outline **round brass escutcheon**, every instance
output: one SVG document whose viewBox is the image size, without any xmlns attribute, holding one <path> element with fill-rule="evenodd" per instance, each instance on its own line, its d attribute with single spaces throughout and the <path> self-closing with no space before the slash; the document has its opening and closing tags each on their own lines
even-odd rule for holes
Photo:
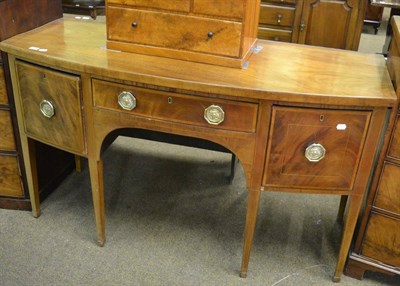
<svg viewBox="0 0 400 286">
<path fill-rule="evenodd" d="M 326 150 L 321 144 L 317 143 L 313 143 L 306 148 L 305 153 L 305 157 L 311 162 L 318 162 L 324 158 L 326 153 Z"/>
<path fill-rule="evenodd" d="M 124 91 L 120 93 L 118 97 L 118 103 L 122 109 L 127 110 L 133 110 L 136 106 L 136 99 L 134 95 L 130 92 Z"/>
<path fill-rule="evenodd" d="M 45 118 L 50 118 L 54 116 L 55 114 L 55 109 L 53 105 L 50 101 L 46 100 L 42 100 L 40 103 L 40 110 L 43 116 L 47 117 Z"/>
<path fill-rule="evenodd" d="M 224 121 L 224 117 L 225 113 L 223 109 L 220 106 L 216 105 L 211 105 L 205 109 L 204 116 L 205 120 L 210 124 L 214 125 L 218 125 L 222 123 Z"/>
</svg>

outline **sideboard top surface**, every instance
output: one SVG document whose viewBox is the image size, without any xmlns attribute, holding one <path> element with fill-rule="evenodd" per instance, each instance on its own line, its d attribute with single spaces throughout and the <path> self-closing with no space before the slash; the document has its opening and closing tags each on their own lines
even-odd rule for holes
<svg viewBox="0 0 400 286">
<path fill-rule="evenodd" d="M 259 41 L 258 46 L 262 48 L 258 53 L 251 56 L 248 68 L 244 69 L 229 68 L 192 62 L 110 50 L 106 50 L 106 23 L 87 20 L 79 20 L 67 15 L 60 19 L 28 32 L 15 36 L 0 43 L 0 49 L 21 58 L 35 61 L 41 64 L 80 73 L 88 73 L 93 75 L 168 87 L 254 99 L 260 99 L 321 104 L 376 107 L 381 106 L 394 106 L 396 99 L 384 58 L 378 55 L 310 46 L 266 41 Z M 46 50 L 45 51 L 31 50 L 31 46 Z"/>
</svg>

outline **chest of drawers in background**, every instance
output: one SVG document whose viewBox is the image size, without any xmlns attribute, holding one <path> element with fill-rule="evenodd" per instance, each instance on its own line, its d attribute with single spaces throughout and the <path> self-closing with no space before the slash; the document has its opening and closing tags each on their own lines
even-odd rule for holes
<svg viewBox="0 0 400 286">
<path fill-rule="evenodd" d="M 366 6 L 366 1 L 356 0 L 333 1 L 331 0 L 262 0 L 261 4 L 258 33 L 258 38 L 263 39 L 327 47 L 354 50 L 358 49 Z"/>
<path fill-rule="evenodd" d="M 18 155 L 11 116 L 10 106 L 7 95 L 2 58 L 0 54 L 0 132 L 1 136 L 0 143 L 0 180 L 1 184 L 0 191 L 0 196 L 15 198 L 22 197 L 24 194 L 22 183 L 20 176 L 20 169 L 18 159 Z"/>
<path fill-rule="evenodd" d="M 400 110 L 392 115 L 385 141 L 381 154 L 380 161 L 374 175 L 374 177 L 361 224 L 356 237 L 357 239 L 353 250 L 350 254 L 348 264 L 346 268 L 346 274 L 355 278 L 362 279 L 366 270 L 382 272 L 386 274 L 400 274 L 400 183 L 399 179 L 400 173 Z M 399 98 L 400 70 L 400 17 L 393 17 L 391 21 L 393 29 L 393 35 L 387 62 L 390 75 Z"/>
<path fill-rule="evenodd" d="M 256 41 L 258 21 L 257 17 L 260 6 L 260 0 L 227 0 L 223 1 L 181 0 L 151 1 L 141 0 L 137 1 L 129 0 L 110 0 L 106 2 L 107 44 L 108 48 L 131 52 L 202 62 L 234 67 L 242 67 L 251 54 Z"/>
<path fill-rule="evenodd" d="M 7 54 L 1 52 L 0 57 L 0 208 L 21 209 L 31 209 L 30 197 L 28 192 L 19 133 L 19 126 L 17 122 L 14 103 L 12 93 L 11 81 L 8 68 Z M 5 0 L 0 2 L 0 42 L 13 36 L 43 25 L 51 21 L 62 17 L 61 3 L 56 0 Z M 37 160 L 38 172 L 38 183 L 40 190 L 40 196 L 42 200 L 70 171 L 73 166 L 73 157 L 69 154 L 58 150 L 37 142 L 35 146 L 39 155 Z"/>
</svg>

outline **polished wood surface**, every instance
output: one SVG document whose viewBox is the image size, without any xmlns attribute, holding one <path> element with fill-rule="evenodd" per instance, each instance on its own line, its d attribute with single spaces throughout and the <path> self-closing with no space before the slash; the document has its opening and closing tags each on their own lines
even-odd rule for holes
<svg viewBox="0 0 400 286">
<path fill-rule="evenodd" d="M 327 104 L 351 106 L 357 105 L 374 107 L 395 105 L 393 89 L 384 60 L 381 56 L 347 51 L 323 49 L 311 46 L 294 46 L 281 43 L 259 41 L 259 45 L 262 49 L 259 53 L 252 56 L 248 69 L 227 68 L 222 67 L 130 53 L 128 54 L 105 49 L 105 25 L 101 23 L 83 21 L 67 17 L 48 24 L 46 26 L 13 38 L 1 43 L 1 49 L 8 51 L 22 58 L 27 57 L 32 60 L 45 62 L 63 69 L 71 69 L 103 76 L 116 77 L 122 80 L 133 81 L 201 92 L 225 95 L 236 98 L 249 97 L 256 99 L 275 100 L 315 104 Z M 28 50 L 32 43 L 41 48 L 50 48 L 45 52 Z M 78 44 L 65 47 L 65 42 Z M 157 59 L 157 66 L 153 63 Z"/>
<path fill-rule="evenodd" d="M 270 42 L 259 42 L 260 51 L 252 56 L 247 69 L 239 69 L 108 50 L 104 48 L 106 33 L 104 24 L 66 18 L 51 23 L 43 27 L 0 43 L 0 48 L 8 52 L 19 123 L 27 122 L 34 113 L 24 113 L 23 92 L 20 81 L 30 77 L 19 75 L 19 65 L 24 61 L 36 66 L 41 70 L 79 78 L 81 83 L 82 104 L 85 141 L 89 168 L 98 242 L 101 246 L 105 242 L 104 187 L 102 152 L 106 141 L 117 132 L 127 129 L 139 129 L 207 140 L 218 144 L 234 153 L 240 161 L 244 171 L 248 193 L 248 200 L 241 272 L 242 278 L 247 275 L 257 216 L 261 190 L 269 191 L 273 188 L 262 185 L 269 180 L 264 172 L 268 142 L 275 140 L 269 136 L 273 111 L 284 106 L 301 114 L 300 110 L 310 111 L 312 119 L 318 110 L 318 123 L 321 118 L 319 111 L 324 110 L 332 118 L 345 117 L 348 113 L 349 125 L 356 127 L 354 140 L 350 138 L 351 170 L 358 164 L 357 173 L 344 190 L 338 188 L 328 193 L 350 196 L 344 230 L 333 281 L 339 281 L 343 269 L 377 149 L 382 138 L 388 113 L 396 104 L 396 98 L 383 58 L 376 55 L 360 54 L 353 52 Z M 27 167 L 29 190 L 33 199 L 32 206 L 34 216 L 39 216 L 41 211 L 37 195 L 36 159 L 33 136 L 20 127 L 25 163 Z M 119 92 L 127 88 L 138 95 L 137 110 L 127 111 L 118 108 L 115 101 Z M 203 111 L 211 102 L 225 109 L 226 122 L 216 125 L 205 123 Z M 315 189 L 308 187 L 301 190 L 275 187 L 274 191 L 288 191 L 326 194 L 325 185 Z M 164 110 L 169 103 L 174 103 L 175 98 L 182 109 L 173 107 L 169 116 Z M 47 50 L 41 51 L 30 49 L 33 38 L 36 46 Z M 31 88 L 37 88 L 40 81 L 30 81 Z M 305 152 L 301 145 L 294 153 Z M 78 112 L 70 110 L 77 106 L 71 105 L 67 112 Z M 143 100 L 145 95 L 153 99 Z"/>
<path fill-rule="evenodd" d="M 302 109 L 277 107 L 273 109 L 270 135 L 272 139 L 269 143 L 263 185 L 274 187 L 317 188 L 327 192 L 352 189 L 358 167 L 359 161 L 370 119 L 370 112 L 329 111 L 321 109 Z M 310 162 L 305 156 L 305 149 L 312 143 L 321 144 L 326 150 L 326 156 L 318 162 Z M 340 123 L 343 130 L 337 127 Z"/>
<path fill-rule="evenodd" d="M 80 81 L 79 77 L 72 76 L 45 69 L 21 62 L 16 64 L 25 125 L 25 132 L 34 138 L 54 146 L 79 154 L 85 153 L 85 148 L 83 134 L 83 125 L 80 104 L 81 100 L 80 89 Z M 40 110 L 40 104 L 44 99 L 52 103 L 54 107 L 54 116 L 50 118 L 45 117 Z"/>
<path fill-rule="evenodd" d="M 359 229 L 356 235 L 354 246 L 350 253 L 348 263 L 345 271 L 346 275 L 359 279 L 363 278 L 365 271 L 376 271 L 391 275 L 400 274 L 399 268 L 400 264 L 399 256 L 400 250 L 399 232 L 400 226 L 400 201 L 398 177 L 400 173 L 400 165 L 398 137 L 398 120 L 400 116 L 397 104 L 390 118 L 376 169 L 374 173 L 365 209 L 363 211 L 362 218 Z M 399 50 L 400 36 L 399 32 L 400 22 L 400 18 L 394 16 L 391 21 L 394 33 L 392 39 L 387 62 L 388 68 L 398 97 L 400 98 L 399 81 L 398 73 L 400 69 Z"/>
</svg>

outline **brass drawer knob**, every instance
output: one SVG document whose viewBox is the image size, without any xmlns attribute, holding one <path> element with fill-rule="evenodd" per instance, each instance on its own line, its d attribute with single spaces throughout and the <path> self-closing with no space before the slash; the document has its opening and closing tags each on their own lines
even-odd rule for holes
<svg viewBox="0 0 400 286">
<path fill-rule="evenodd" d="M 280 24 L 283 17 L 283 15 L 281 14 L 277 14 L 276 20 L 277 18 L 277 23 Z"/>
<path fill-rule="evenodd" d="M 214 125 L 218 125 L 222 123 L 224 120 L 224 115 L 225 115 L 224 111 L 220 106 L 216 105 L 211 105 L 205 109 L 204 116 L 205 120 L 210 124 Z"/>
<path fill-rule="evenodd" d="M 317 143 L 313 143 L 306 148 L 305 153 L 305 157 L 311 162 L 318 162 L 324 158 L 325 156 L 326 150 L 321 144 Z"/>
<path fill-rule="evenodd" d="M 122 109 L 127 110 L 133 110 L 136 106 L 136 99 L 132 93 L 130 92 L 124 91 L 120 93 L 118 97 L 118 103 Z"/>
<path fill-rule="evenodd" d="M 45 116 L 46 118 L 50 118 L 54 116 L 55 114 L 55 109 L 53 105 L 50 101 L 46 100 L 42 100 L 40 103 L 40 110 L 44 117 Z"/>
</svg>

